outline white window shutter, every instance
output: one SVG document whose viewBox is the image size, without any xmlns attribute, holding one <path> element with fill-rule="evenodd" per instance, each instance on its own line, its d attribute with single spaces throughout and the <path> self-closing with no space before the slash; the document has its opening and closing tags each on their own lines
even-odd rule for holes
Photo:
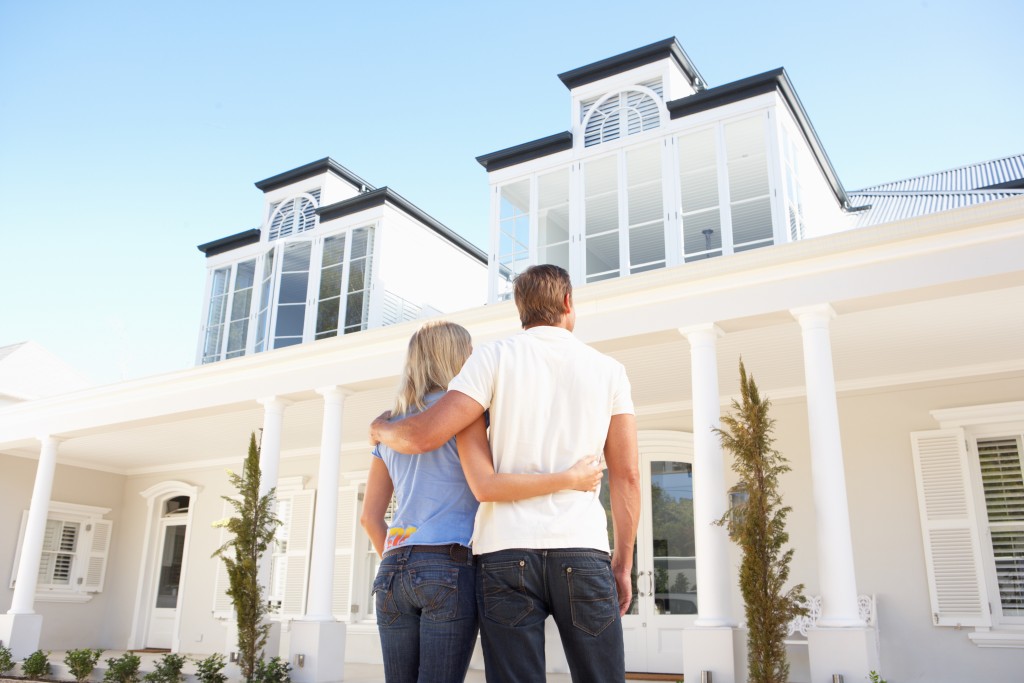
<svg viewBox="0 0 1024 683">
<path fill-rule="evenodd" d="M 28 511 L 26 510 L 22 512 L 18 541 L 16 548 L 9 586 L 12 590 L 15 587 L 23 542 L 27 525 Z"/>
<path fill-rule="evenodd" d="M 227 593 L 229 586 L 229 579 L 226 567 L 222 558 L 215 557 L 213 558 L 217 563 L 214 585 L 213 616 L 217 618 L 233 618 L 233 605 L 230 597 Z M 226 527 L 221 527 L 219 531 L 218 548 L 222 547 L 229 540 L 230 534 Z M 234 507 L 224 500 L 222 518 L 228 518 L 234 515 Z"/>
<path fill-rule="evenodd" d="M 338 494 L 335 552 L 335 561 L 332 600 L 332 613 L 338 619 L 348 621 L 351 617 L 351 603 L 356 514 L 358 499 L 358 486 L 340 487 Z"/>
<path fill-rule="evenodd" d="M 962 429 L 946 429 L 911 433 L 911 438 L 926 563 L 934 624 L 942 626 L 989 626 L 991 618 L 982 564 L 982 557 L 964 433 Z"/>
<path fill-rule="evenodd" d="M 87 548 L 83 547 L 82 551 L 79 556 L 85 559 L 85 570 L 82 589 L 88 592 L 101 592 L 104 584 L 112 527 L 112 522 L 107 520 L 94 520 L 87 523 L 87 527 L 91 527 L 84 539 L 88 544 Z"/>
<path fill-rule="evenodd" d="M 314 510 L 315 490 L 300 490 L 290 495 L 292 505 L 288 533 L 288 543 L 285 561 L 285 585 L 281 607 L 281 615 L 304 615 L 307 594 L 311 539 Z"/>
</svg>

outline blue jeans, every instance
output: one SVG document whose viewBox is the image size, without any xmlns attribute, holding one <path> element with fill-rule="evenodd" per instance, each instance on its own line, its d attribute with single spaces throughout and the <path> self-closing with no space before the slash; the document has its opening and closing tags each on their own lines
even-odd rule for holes
<svg viewBox="0 0 1024 683">
<path fill-rule="evenodd" d="M 487 683 L 541 683 L 545 682 L 544 621 L 549 614 L 555 619 L 574 683 L 623 682 L 625 677 L 623 638 L 616 587 L 607 553 L 589 549 L 553 549 L 545 550 L 513 549 L 479 555 L 477 559 L 477 592 Z"/>
<path fill-rule="evenodd" d="M 396 549 L 383 558 L 373 586 L 377 621 L 382 646 L 386 681 L 390 683 L 450 683 L 464 680 L 475 645 L 478 628 L 475 592 L 475 569 L 473 557 L 467 548 L 464 558 L 454 559 L 447 545 L 434 550 L 424 550 L 424 546 Z"/>
</svg>

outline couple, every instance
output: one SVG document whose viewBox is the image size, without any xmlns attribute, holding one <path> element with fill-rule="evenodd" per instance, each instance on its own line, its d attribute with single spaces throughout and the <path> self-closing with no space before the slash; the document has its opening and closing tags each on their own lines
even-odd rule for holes
<svg viewBox="0 0 1024 683">
<path fill-rule="evenodd" d="M 377 445 L 368 480 L 362 522 L 382 559 L 373 589 L 388 683 L 463 681 L 474 649 L 478 615 L 488 683 L 545 681 L 544 621 L 551 614 L 558 628 L 574 682 L 624 681 L 624 652 L 620 617 L 631 604 L 630 572 L 639 513 L 639 491 L 635 419 L 628 381 L 622 365 L 577 341 L 572 334 L 576 318 L 568 272 L 554 265 L 533 266 L 515 278 L 514 295 L 524 332 L 471 351 L 468 331 L 449 322 L 427 325 L 413 336 L 393 418 L 379 417 L 370 427 L 370 440 Z M 602 466 L 608 469 L 615 553 L 609 556 L 606 514 L 597 494 Z M 389 528 L 383 518 L 394 491 L 398 502 Z"/>
</svg>

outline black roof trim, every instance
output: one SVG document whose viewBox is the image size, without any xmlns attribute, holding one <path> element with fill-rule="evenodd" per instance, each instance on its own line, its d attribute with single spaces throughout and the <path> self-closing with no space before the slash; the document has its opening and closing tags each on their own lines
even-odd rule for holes
<svg viewBox="0 0 1024 683">
<path fill-rule="evenodd" d="M 203 244 L 197 246 L 198 250 L 202 252 L 208 257 L 210 257 L 259 242 L 261 235 L 261 231 L 257 228 L 253 228 L 233 235 L 222 238 Z"/>
<path fill-rule="evenodd" d="M 810 146 L 818 164 L 832 188 L 836 197 L 845 210 L 849 208 L 849 199 L 831 163 L 811 122 L 784 69 L 780 68 L 774 70 L 719 86 L 682 98 L 665 103 L 672 119 L 676 119 L 743 100 L 774 91 L 778 91 L 783 97 Z"/>
<path fill-rule="evenodd" d="M 571 149 L 573 145 L 573 136 L 571 132 L 566 131 L 543 138 L 479 156 L 475 158 L 488 172 L 496 170 Z"/>
<path fill-rule="evenodd" d="M 329 157 L 324 158 L 254 183 L 257 188 L 266 193 L 288 185 L 326 172 L 330 172 L 344 180 L 358 190 L 373 190 L 377 188 Z"/>
<path fill-rule="evenodd" d="M 389 203 L 424 224 L 480 262 L 486 265 L 488 261 L 487 256 L 482 250 L 458 234 L 402 196 L 385 186 L 327 206 L 320 207 L 317 211 L 321 223 L 346 216 L 364 210 Z"/>
<path fill-rule="evenodd" d="M 566 87 L 570 89 L 667 58 L 672 58 L 685 74 L 695 88 L 700 89 L 706 82 L 674 36 L 660 41 L 559 74 L 558 77 Z"/>
</svg>

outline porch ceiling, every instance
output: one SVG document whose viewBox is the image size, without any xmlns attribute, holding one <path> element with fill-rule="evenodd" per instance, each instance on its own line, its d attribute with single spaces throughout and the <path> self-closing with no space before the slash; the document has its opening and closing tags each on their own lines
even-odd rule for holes
<svg viewBox="0 0 1024 683">
<path fill-rule="evenodd" d="M 1024 285 L 866 309 L 856 300 L 835 307 L 843 312 L 832 323 L 832 347 L 838 391 L 843 392 L 886 386 L 916 384 L 969 376 L 1015 375 L 1024 377 Z M 238 464 L 244 454 L 249 433 L 262 427 L 263 410 L 256 400 L 138 424 L 116 425 L 70 433 L 60 447 L 60 462 L 127 474 Z M 722 326 L 728 332 L 718 341 L 718 373 L 724 405 L 738 392 L 737 364 L 741 356 L 764 393 L 777 400 L 803 396 L 803 362 L 800 326 L 782 313 L 749 321 L 730 321 Z M 625 364 L 632 384 L 635 403 L 641 416 L 667 412 L 689 413 L 691 392 L 689 347 L 684 337 L 674 330 L 624 338 L 594 344 Z M 396 378 L 392 377 L 390 385 L 356 393 L 346 399 L 343 422 L 345 469 L 365 468 L 367 424 L 390 404 Z M 284 458 L 318 453 L 322 420 L 322 400 L 313 390 L 288 396 L 294 402 L 286 409 L 282 442 Z M 34 458 L 38 447 L 29 441 L 4 450 L 11 454 Z"/>
</svg>

